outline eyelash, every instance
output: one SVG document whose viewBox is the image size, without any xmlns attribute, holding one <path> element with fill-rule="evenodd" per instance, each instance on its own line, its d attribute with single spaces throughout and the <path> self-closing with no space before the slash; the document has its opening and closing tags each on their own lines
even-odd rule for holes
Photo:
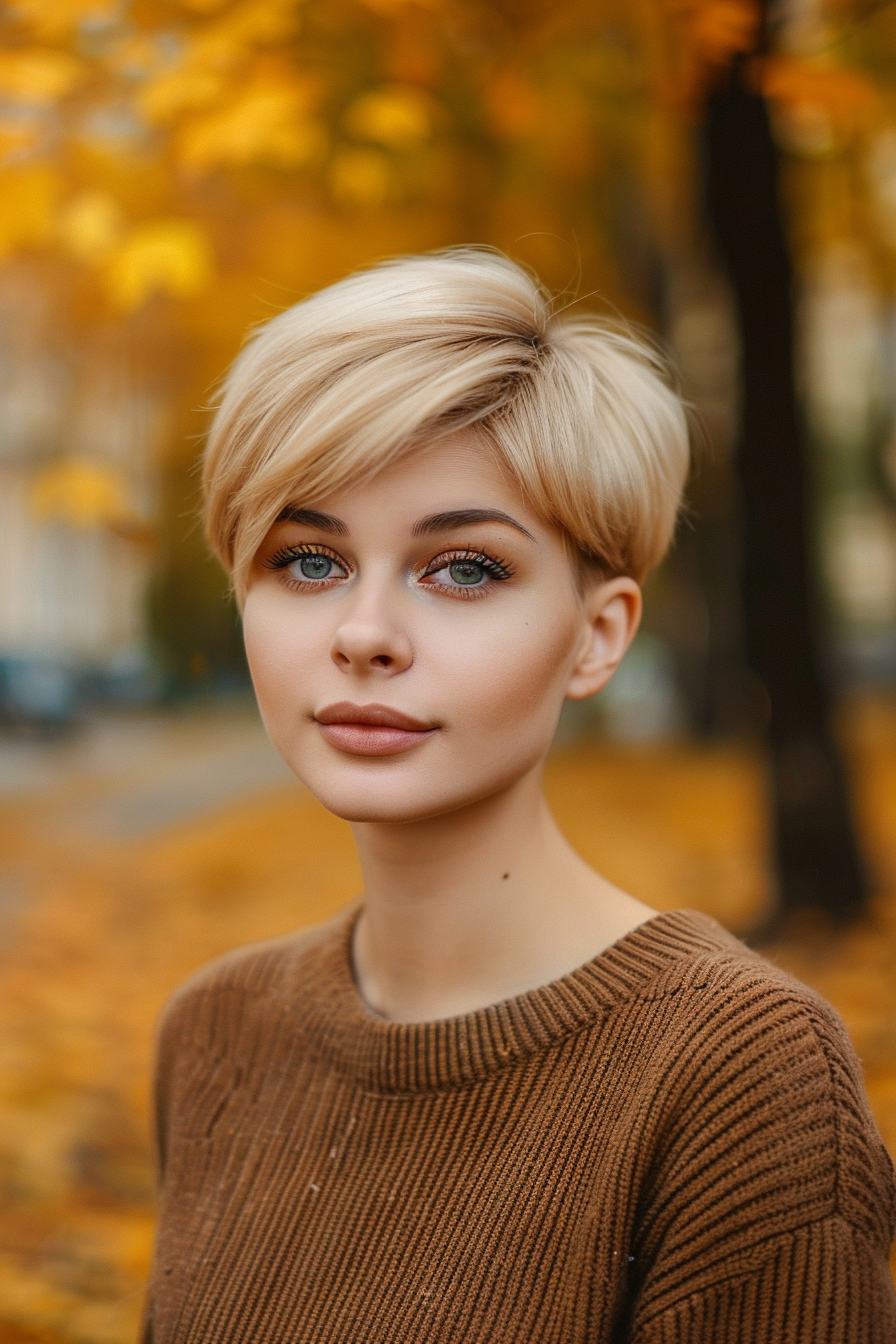
<svg viewBox="0 0 896 1344">
<path fill-rule="evenodd" d="M 324 555 L 347 570 L 350 568 L 345 560 L 334 551 L 325 545 L 319 544 L 301 543 L 282 547 L 263 562 L 265 568 L 276 570 L 286 567 L 296 559 L 303 556 L 316 555 Z"/>
<path fill-rule="evenodd" d="M 415 578 L 419 581 L 455 563 L 468 561 L 479 564 L 491 580 L 499 582 L 512 578 L 515 571 L 510 563 L 497 556 L 492 556 L 471 548 L 463 548 L 440 553 L 415 572 Z M 283 547 L 262 562 L 265 568 L 276 571 L 283 571 L 296 560 L 308 555 L 324 555 L 351 575 L 351 566 L 337 553 L 325 545 L 302 543 L 296 545 Z M 434 584 L 428 586 L 467 600 L 476 599 L 484 595 L 484 591 L 489 585 L 474 585 L 467 588 L 460 585 Z M 328 586 L 325 581 L 305 582 L 284 575 L 284 580 L 291 588 L 303 590 Z"/>
<path fill-rule="evenodd" d="M 351 567 L 342 557 L 325 545 L 304 543 L 300 543 L 292 546 L 284 546 L 263 561 L 264 568 L 276 571 L 284 571 L 295 561 L 305 556 L 323 555 L 346 571 L 349 576 L 352 572 Z M 284 574 L 283 581 L 291 588 L 301 590 L 331 586 L 325 581 L 303 581 Z"/>
<path fill-rule="evenodd" d="M 503 581 L 513 577 L 514 571 L 511 565 L 506 561 L 473 549 L 462 549 L 443 552 L 432 559 L 421 569 L 416 572 L 415 576 L 419 581 L 455 563 L 472 562 L 479 564 L 488 576 L 495 581 Z M 458 596 L 465 600 L 475 600 L 483 596 L 485 591 L 490 585 L 473 585 L 467 588 L 460 585 L 432 584 L 427 586 L 443 591 L 450 591 L 453 596 Z"/>
</svg>

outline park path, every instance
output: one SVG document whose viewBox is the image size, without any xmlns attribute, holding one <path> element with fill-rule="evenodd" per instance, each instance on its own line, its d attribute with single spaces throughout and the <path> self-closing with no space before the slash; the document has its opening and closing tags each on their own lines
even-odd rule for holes
<svg viewBox="0 0 896 1344">
<path fill-rule="evenodd" d="M 246 706 L 99 724 L 67 743 L 0 748 L 0 913 L 5 912 L 0 953 L 0 1178 L 5 1206 L 0 1235 L 0 1344 L 124 1344 L 134 1340 L 151 1246 L 153 1209 L 148 1113 L 153 1022 L 168 993 L 194 968 L 231 947 L 327 917 L 356 894 L 360 880 L 347 826 L 328 815 L 287 775 Z M 687 743 L 633 747 L 597 741 L 559 749 L 548 764 L 547 787 L 555 810 L 570 839 L 595 866 L 660 910 L 687 906 L 711 913 L 738 932 L 761 917 L 767 899 L 761 765 L 748 746 L 703 747 Z M 842 936 L 808 925 L 768 954 L 826 994 L 842 1012 L 864 1063 L 872 1105 L 892 1152 L 896 1143 L 896 705 L 856 706 L 846 724 L 864 833 L 879 877 L 880 895 L 868 922 Z"/>
</svg>

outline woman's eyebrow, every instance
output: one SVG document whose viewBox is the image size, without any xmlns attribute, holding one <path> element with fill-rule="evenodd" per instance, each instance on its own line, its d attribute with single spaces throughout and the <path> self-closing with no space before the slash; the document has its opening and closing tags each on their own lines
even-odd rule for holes
<svg viewBox="0 0 896 1344">
<path fill-rule="evenodd" d="M 425 516 L 414 524 L 411 534 L 415 537 L 479 523 L 501 523 L 511 526 L 534 542 L 536 538 L 524 527 L 509 515 L 499 510 L 484 508 L 473 508 L 435 513 Z"/>
<path fill-rule="evenodd" d="M 345 523 L 334 516 L 311 509 L 303 508 L 293 505 L 287 505 L 280 513 L 277 518 L 277 522 L 289 521 L 315 528 L 319 530 L 342 536 L 348 535 L 349 529 Z"/>
</svg>

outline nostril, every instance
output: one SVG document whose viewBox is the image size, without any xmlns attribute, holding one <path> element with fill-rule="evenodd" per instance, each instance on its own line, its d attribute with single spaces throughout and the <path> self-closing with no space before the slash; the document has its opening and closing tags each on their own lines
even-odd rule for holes
<svg viewBox="0 0 896 1344">
<path fill-rule="evenodd" d="M 390 666 L 393 660 L 389 655 L 379 655 L 374 657 L 372 661 L 379 666 L 386 667 Z"/>
</svg>

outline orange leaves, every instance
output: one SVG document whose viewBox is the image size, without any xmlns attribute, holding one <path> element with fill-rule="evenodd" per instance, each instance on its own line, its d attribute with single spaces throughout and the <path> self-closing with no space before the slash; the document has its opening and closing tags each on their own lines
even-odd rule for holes
<svg viewBox="0 0 896 1344">
<path fill-rule="evenodd" d="M 693 55 L 699 63 L 714 67 L 727 64 L 735 54 L 749 52 L 755 49 L 761 22 L 759 7 L 754 0 L 672 0 L 671 8 L 684 26 Z"/>
<path fill-rule="evenodd" d="M 296 79 L 269 80 L 258 79 L 205 114 L 188 120 L 175 136 L 173 147 L 177 162 L 190 172 L 203 173 L 218 167 L 239 166 L 261 163 L 287 169 L 300 167 L 317 157 L 326 145 L 326 137 L 322 127 L 309 115 L 310 91 L 307 83 Z"/>
<path fill-rule="evenodd" d="M 432 100 L 421 90 L 412 86 L 390 85 L 364 93 L 351 104 L 345 116 L 346 129 L 356 138 L 373 142 L 398 151 L 412 149 L 427 139 L 431 131 L 434 111 Z"/>
<path fill-rule="evenodd" d="M 211 275 L 209 239 L 243 210 L 249 227 L 281 194 L 310 212 L 341 216 L 328 263 L 313 270 L 330 276 L 364 259 L 364 243 L 344 243 L 352 211 L 363 212 L 369 238 L 372 212 L 379 212 L 385 251 L 440 243 L 472 231 L 513 248 L 516 232 L 498 221 L 518 217 L 520 235 L 543 227 L 546 199 L 558 230 L 574 230 L 586 255 L 609 256 L 607 212 L 594 203 L 612 196 L 614 173 L 632 172 L 637 200 L 664 203 L 665 218 L 689 215 L 689 137 L 712 79 L 739 53 L 755 51 L 760 21 L 759 0 L 648 0 L 637 6 L 557 0 L 547 10 L 470 0 L 113 0 L 11 0 L 12 43 L 0 58 L 0 93 L 13 114 L 0 117 L 0 152 L 21 176 L 0 188 L 13 203 L 13 222 L 0 221 L 0 253 L 48 245 L 93 271 L 118 312 L 131 311 L 153 295 L 190 296 L 207 290 Z M 881 96 L 843 48 L 825 63 L 791 55 L 771 57 L 753 68 L 790 148 L 819 157 L 883 123 Z M 222 281 L 249 294 L 258 260 L 237 236 L 222 252 Z M 293 270 L 278 269 L 278 283 L 304 288 L 303 249 L 297 246 Z M 446 236 L 410 227 L 409 203 L 420 218 L 438 218 Z"/>
<path fill-rule="evenodd" d="M 157 292 L 187 299 L 197 296 L 208 287 L 212 274 L 211 250 L 205 233 L 195 222 L 182 219 L 162 219 L 142 224 L 133 229 L 110 257 L 105 273 L 106 287 L 113 305 L 123 312 L 133 311 Z"/>
<path fill-rule="evenodd" d="M 403 13 L 417 9 L 440 9 L 445 7 L 444 0 L 360 0 L 361 4 L 378 15 L 388 18 L 399 18 Z"/>
<path fill-rule="evenodd" d="M 528 133 L 536 126 L 540 113 L 539 101 L 531 82 L 519 70 L 511 68 L 497 72 L 484 89 L 486 109 L 490 124 L 496 134 L 512 138 Z"/>
<path fill-rule="evenodd" d="M 881 108 L 881 93 L 863 72 L 825 63 L 787 56 L 774 56 L 753 63 L 752 73 L 756 83 L 763 93 L 784 115 L 791 147 L 808 153 L 823 152 L 833 147 L 837 138 L 870 126 Z"/>
<path fill-rule="evenodd" d="M 59 520 L 79 528 L 89 528 L 118 522 L 130 516 L 123 477 L 108 467 L 80 459 L 66 459 L 42 469 L 34 479 L 31 496 L 32 509 L 39 518 Z"/>
<path fill-rule="evenodd" d="M 20 249 L 46 244 L 52 240 L 56 203 L 60 188 L 59 176 L 47 166 L 29 166 L 14 168 L 4 174 L 2 185 L 4 207 L 0 215 L 0 260 Z"/>
<path fill-rule="evenodd" d="M 148 1270 L 151 1238 L 145 1185 L 151 1180 L 149 1087 L 154 1019 L 166 997 L 194 968 L 234 946 L 330 918 L 361 886 L 349 829 L 291 784 L 230 804 L 135 840 L 103 834 L 103 818 L 151 816 L 166 779 L 191 781 L 191 802 L 214 801 L 223 761 L 255 761 L 260 728 L 228 711 L 206 710 L 158 721 L 110 719 L 101 735 L 55 748 L 46 765 L 57 782 L 32 798 L 0 801 L 1 840 L 23 878 L 27 901 L 9 934 L 0 971 L 0 1096 L 4 1167 L 15 1180 L 0 1253 L 0 1337 L 49 1344 L 132 1344 L 137 1337 L 141 1281 Z M 762 762 L 743 744 L 622 747 L 595 742 L 554 752 L 546 773 L 551 806 L 572 844 L 611 878 L 662 910 L 687 904 L 737 928 L 749 927 L 762 910 L 767 884 Z M 802 945 L 794 938 L 774 949 L 773 959 L 830 998 L 844 1016 L 865 1067 L 872 1107 L 891 1151 L 896 1153 L 896 1044 L 892 1015 L 896 954 L 896 717 L 884 702 L 851 713 L 847 727 L 857 768 L 857 798 L 883 891 L 872 921 L 847 934 L 819 934 Z M 91 1171 L 77 1179 L 74 1157 L 85 1149 L 95 1154 Z"/>
<path fill-rule="evenodd" d="M 232 70 L 260 50 L 275 48 L 286 43 L 297 34 L 300 23 L 299 6 L 292 0 L 244 0 L 238 4 L 230 5 L 221 17 L 182 31 L 181 37 L 185 50 L 185 64 L 197 70 Z"/>
<path fill-rule="evenodd" d="M 65 250 L 78 261 L 89 264 L 100 263 L 110 254 L 122 231 L 122 211 L 117 201 L 107 193 L 96 190 L 81 192 L 66 204 L 59 214 L 56 226 L 57 234 Z"/>
<path fill-rule="evenodd" d="M 332 160 L 329 170 L 329 184 L 334 201 L 343 206 L 375 207 L 382 205 L 388 196 L 392 180 L 392 174 L 390 162 L 386 154 L 379 150 L 360 148 L 347 148 L 337 153 Z"/>
<path fill-rule="evenodd" d="M 35 48 L 0 53 L 0 95 L 22 102 L 38 104 L 55 101 L 71 91 L 81 81 L 85 73 L 82 63 L 67 53 L 49 48 Z"/>
<path fill-rule="evenodd" d="M 149 122 L 158 125 L 169 125 L 183 114 L 204 108 L 218 100 L 227 88 L 221 72 L 187 66 L 163 71 L 145 85 L 137 95 L 137 106 Z"/>
<path fill-rule="evenodd" d="M 245 0 L 220 14 L 221 5 L 211 0 L 192 0 L 188 8 L 210 18 L 181 32 L 179 60 L 155 71 L 138 92 L 135 105 L 150 124 L 170 129 L 174 164 L 192 174 L 259 163 L 286 169 L 300 167 L 319 156 L 327 141 L 322 127 L 310 115 L 317 97 L 314 82 L 302 76 L 274 50 L 295 35 L 298 24 L 297 5 L 286 0 Z"/>
<path fill-rule="evenodd" d="M 194 221 L 181 218 L 153 219 L 128 227 L 119 201 L 110 194 L 99 190 L 86 190 L 69 199 L 44 227 L 53 229 L 57 240 L 73 259 L 97 269 L 112 307 L 123 313 L 135 310 L 155 294 L 191 300 L 209 287 L 213 272 L 211 250 L 205 230 Z"/>
<path fill-rule="evenodd" d="M 84 22 L 95 22 L 108 17 L 118 8 L 116 0 L 13 0 L 8 6 L 9 16 L 26 24 L 31 32 L 38 40 L 47 41 L 65 40 L 71 38 Z"/>
</svg>

